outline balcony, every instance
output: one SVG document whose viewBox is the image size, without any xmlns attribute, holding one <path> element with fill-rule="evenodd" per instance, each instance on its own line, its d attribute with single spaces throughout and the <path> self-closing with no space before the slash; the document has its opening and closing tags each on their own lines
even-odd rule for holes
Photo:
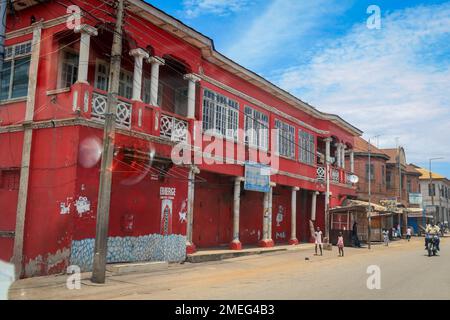
<svg viewBox="0 0 450 320">
<path fill-rule="evenodd" d="M 187 141 L 188 127 L 188 120 L 180 116 L 166 112 L 162 112 L 160 119 L 160 137 L 166 138 L 172 141 Z"/>
<path fill-rule="evenodd" d="M 354 185 L 352 183 L 350 178 L 352 174 L 351 172 L 348 172 L 341 168 L 331 167 L 330 170 L 331 173 L 330 177 L 330 181 L 331 183 L 340 184 L 345 184 L 350 187 Z M 318 166 L 316 170 L 316 180 L 323 183 L 326 182 L 326 168 L 323 166 Z"/>
<path fill-rule="evenodd" d="M 92 108 L 91 115 L 92 119 L 104 122 L 105 118 L 105 114 L 107 109 L 107 95 L 96 92 L 93 92 L 92 97 Z M 117 104 L 116 117 L 115 121 L 118 126 L 123 127 L 129 129 L 131 128 L 132 110 L 132 104 L 119 99 Z"/>
</svg>

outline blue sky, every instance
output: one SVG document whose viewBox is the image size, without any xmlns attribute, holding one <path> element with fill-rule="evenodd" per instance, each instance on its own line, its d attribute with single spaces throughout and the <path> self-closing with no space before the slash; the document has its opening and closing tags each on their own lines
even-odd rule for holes
<svg viewBox="0 0 450 320">
<path fill-rule="evenodd" d="M 408 161 L 428 168 L 428 158 L 441 156 L 446 159 L 433 162 L 433 170 L 450 177 L 450 1 L 425 0 L 427 1 L 360 0 L 149 0 L 152 4 L 213 39 L 217 50 L 323 111 L 338 114 L 362 130 L 366 139 L 379 134 L 378 146 L 382 148 L 396 147 L 397 142 L 406 149 Z M 366 12 L 369 5 L 377 5 L 381 10 L 381 29 L 368 29 L 366 23 L 370 15 Z"/>
</svg>

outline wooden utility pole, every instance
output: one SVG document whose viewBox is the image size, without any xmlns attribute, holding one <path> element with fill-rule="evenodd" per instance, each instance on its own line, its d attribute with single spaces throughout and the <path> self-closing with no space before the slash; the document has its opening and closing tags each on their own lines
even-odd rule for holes
<svg viewBox="0 0 450 320">
<path fill-rule="evenodd" d="M 93 271 L 91 281 L 95 283 L 104 283 L 106 270 L 107 242 L 108 237 L 109 221 L 110 200 L 112 177 L 112 166 L 114 150 L 115 126 L 116 111 L 117 107 L 121 64 L 122 46 L 122 30 L 124 11 L 124 0 L 117 0 L 117 16 L 112 46 L 111 54 L 108 97 L 107 102 L 107 109 L 105 115 L 105 123 L 103 139 L 103 148 L 100 177 L 100 182 L 98 198 L 95 245 L 94 252 Z"/>
</svg>

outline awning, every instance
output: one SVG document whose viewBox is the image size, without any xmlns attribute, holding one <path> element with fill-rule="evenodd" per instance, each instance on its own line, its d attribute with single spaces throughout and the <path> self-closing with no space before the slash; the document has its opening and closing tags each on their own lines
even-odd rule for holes
<svg viewBox="0 0 450 320">
<path fill-rule="evenodd" d="M 369 202 L 358 200 L 348 199 L 344 201 L 345 205 L 336 207 L 330 209 L 330 213 L 339 212 L 352 211 L 350 210 L 358 211 L 367 212 L 369 208 Z M 381 214 L 379 213 L 388 213 L 388 211 L 386 207 L 371 202 L 370 205 L 373 211 L 371 216 L 377 216 Z"/>
</svg>

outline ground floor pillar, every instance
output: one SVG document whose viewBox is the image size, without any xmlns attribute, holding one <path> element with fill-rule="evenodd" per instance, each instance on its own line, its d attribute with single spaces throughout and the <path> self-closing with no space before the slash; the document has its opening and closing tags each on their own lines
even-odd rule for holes
<svg viewBox="0 0 450 320">
<path fill-rule="evenodd" d="M 242 249 L 242 245 L 239 238 L 239 224 L 240 218 L 239 220 L 240 212 L 240 199 L 241 185 L 241 181 L 243 181 L 243 177 L 236 177 L 234 181 L 234 187 L 233 210 L 233 239 L 231 243 L 230 244 L 230 249 L 235 250 L 240 250 Z"/>
<path fill-rule="evenodd" d="M 193 226 L 194 201 L 195 187 L 195 174 L 199 174 L 199 169 L 193 166 L 189 171 L 188 184 L 188 200 L 187 217 L 186 240 L 186 253 L 189 254 L 196 252 L 196 247 L 192 240 Z"/>
<path fill-rule="evenodd" d="M 293 245 L 297 245 L 299 242 L 296 235 L 296 218 L 297 198 L 297 191 L 300 189 L 297 187 L 293 187 L 291 193 L 291 237 L 289 241 L 289 244 Z"/>
<path fill-rule="evenodd" d="M 274 242 L 272 239 L 271 230 L 272 230 L 271 226 L 272 222 L 272 195 L 273 187 L 271 186 L 269 190 L 269 192 L 264 193 L 263 204 L 263 227 L 262 238 L 259 243 L 259 246 L 264 247 L 272 247 L 274 246 Z"/>
</svg>

